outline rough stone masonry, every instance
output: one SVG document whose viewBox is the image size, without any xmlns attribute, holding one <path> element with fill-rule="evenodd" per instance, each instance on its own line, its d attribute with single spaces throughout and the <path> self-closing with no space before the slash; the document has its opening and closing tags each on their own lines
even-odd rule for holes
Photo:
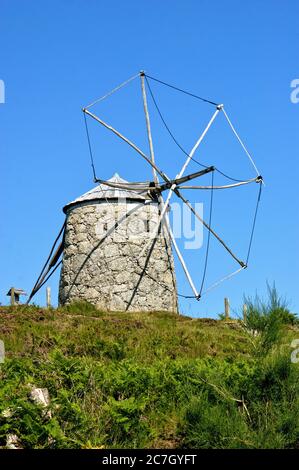
<svg viewBox="0 0 299 470">
<path fill-rule="evenodd" d="M 159 215 L 158 203 L 140 191 L 112 189 L 103 183 L 64 207 L 66 215 L 65 243 L 59 290 L 59 303 L 64 304 L 79 300 L 85 300 L 104 310 L 113 311 L 148 311 L 159 310 L 177 312 L 177 297 L 174 264 L 170 240 L 167 229 L 163 226 L 158 235 L 150 244 L 148 249 L 142 255 L 142 249 L 149 243 L 150 235 L 157 223 Z M 128 183 L 115 174 L 109 181 Z"/>
</svg>

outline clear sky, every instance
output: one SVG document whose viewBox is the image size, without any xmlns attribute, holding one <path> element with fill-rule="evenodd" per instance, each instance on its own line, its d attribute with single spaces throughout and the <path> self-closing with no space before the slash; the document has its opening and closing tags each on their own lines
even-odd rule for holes
<svg viewBox="0 0 299 470">
<path fill-rule="evenodd" d="M 293 311 L 299 312 L 298 291 L 298 129 L 299 105 L 291 102 L 291 81 L 298 77 L 299 2 L 294 0 L 254 0 L 243 2 L 235 0 L 129 0 L 125 1 L 79 0 L 0 0 L 0 79 L 5 83 L 5 103 L 0 104 L 1 208 L 1 247 L 0 302 L 7 304 L 6 292 L 11 286 L 22 287 L 29 293 L 64 218 L 62 206 L 93 187 L 87 144 L 81 108 L 142 69 L 153 76 L 225 105 L 228 113 L 251 153 L 266 182 L 262 197 L 249 268 L 198 301 L 180 299 L 181 312 L 197 316 L 214 316 L 223 310 L 223 297 L 229 297 L 233 309 L 238 310 L 244 294 L 264 293 L 266 282 L 275 282 L 280 293 L 288 298 Z M 258 187 L 252 186 L 214 194 L 213 226 L 244 259 Z M 214 111 L 213 107 L 177 93 L 152 82 L 152 88 L 170 127 L 183 147 L 190 150 Z M 109 178 L 116 171 L 127 180 L 151 178 L 150 169 L 124 144 L 119 143 L 98 126 L 90 122 L 90 127 L 98 178 Z M 246 157 L 220 115 L 195 157 L 205 164 L 213 164 L 238 179 L 256 176 Z M 106 119 L 148 152 L 139 82 L 135 82 L 94 108 L 95 112 Z M 170 140 L 150 103 L 157 162 L 169 176 L 174 176 L 185 160 L 184 156 Z M 206 286 L 237 268 L 212 239 Z M 202 250 L 185 250 L 185 256 L 196 284 L 200 286 L 207 237 L 205 232 Z M 203 202 L 205 219 L 209 212 L 209 194 L 193 193 L 187 197 L 193 202 Z M 177 262 L 179 291 L 191 295 Z M 59 273 L 49 281 L 56 302 Z M 34 299 L 42 306 L 45 302 L 45 288 Z M 216 184 L 228 182 L 215 175 Z M 189 171 L 197 171 L 199 167 L 192 163 Z M 203 182 L 209 184 L 208 176 Z"/>
</svg>

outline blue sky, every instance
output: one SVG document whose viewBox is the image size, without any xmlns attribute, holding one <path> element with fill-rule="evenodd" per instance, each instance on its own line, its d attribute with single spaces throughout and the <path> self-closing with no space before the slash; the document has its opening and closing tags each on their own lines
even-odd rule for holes
<svg viewBox="0 0 299 470">
<path fill-rule="evenodd" d="M 5 103 L 0 105 L 1 203 L 1 247 L 0 302 L 7 304 L 6 292 L 12 284 L 30 291 L 64 218 L 62 206 L 93 187 L 88 151 L 81 108 L 142 69 L 153 76 L 225 105 L 227 111 L 254 158 L 266 182 L 259 213 L 249 268 L 206 296 L 202 301 L 180 300 L 182 312 L 196 316 L 214 316 L 223 310 L 223 297 L 229 296 L 233 310 L 241 307 L 243 294 L 265 293 L 266 282 L 275 282 L 280 293 L 288 298 L 292 309 L 299 312 L 298 291 L 298 127 L 299 105 L 290 101 L 290 82 L 298 77 L 299 2 L 293 0 L 212 1 L 198 0 L 104 1 L 63 0 L 39 1 L 2 0 L 0 26 L 0 78 L 5 84 Z M 213 222 L 219 233 L 244 257 L 255 202 L 257 186 L 214 195 Z M 212 107 L 167 89 L 153 82 L 152 88 L 169 125 L 182 145 L 189 150 L 214 111 Z M 129 180 L 151 178 L 149 168 L 131 151 L 91 122 L 90 127 L 98 177 L 109 178 L 116 171 Z M 147 146 L 139 82 L 135 81 L 106 101 L 94 107 L 94 111 L 108 120 L 147 151 Z M 236 177 L 247 178 L 255 175 L 245 155 L 234 139 L 222 116 L 219 116 L 196 156 L 203 164 L 213 164 Z M 170 141 L 150 103 L 157 161 L 169 175 L 174 176 L 184 161 L 184 156 Z M 207 286 L 236 267 L 212 240 L 207 276 Z M 198 286 L 201 280 L 206 239 L 205 233 L 203 250 L 186 250 L 186 259 Z M 190 200 L 204 203 L 204 214 L 208 215 L 208 195 L 191 193 Z M 179 291 L 191 294 L 177 264 Z M 58 273 L 49 281 L 55 301 L 58 282 Z M 34 298 L 36 303 L 45 304 L 45 289 Z M 198 167 L 192 163 L 189 171 L 197 171 Z"/>
</svg>

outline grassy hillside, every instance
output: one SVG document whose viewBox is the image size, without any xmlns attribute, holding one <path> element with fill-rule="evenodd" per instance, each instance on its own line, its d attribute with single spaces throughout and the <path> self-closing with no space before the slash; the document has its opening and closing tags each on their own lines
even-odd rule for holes
<svg viewBox="0 0 299 470">
<path fill-rule="evenodd" d="M 0 367 L 0 446 L 5 447 L 8 433 L 17 435 L 23 447 L 37 448 L 140 447 L 165 448 L 185 447 L 222 448 L 299 447 L 299 364 L 291 364 L 291 340 L 299 337 L 298 326 L 283 326 L 282 335 L 266 347 L 262 340 L 264 336 L 243 327 L 240 321 L 227 322 L 209 319 L 196 319 L 159 312 L 149 314 L 131 313 L 109 314 L 100 312 L 88 304 L 79 304 L 61 309 L 48 310 L 36 307 L 0 307 L 0 338 L 5 342 L 6 360 Z M 47 411 L 30 400 L 29 393 L 32 386 L 49 389 L 50 403 Z"/>
</svg>

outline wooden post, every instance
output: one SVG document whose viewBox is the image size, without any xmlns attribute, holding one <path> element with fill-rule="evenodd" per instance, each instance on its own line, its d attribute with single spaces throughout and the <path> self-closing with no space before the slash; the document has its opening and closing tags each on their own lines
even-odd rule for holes
<svg viewBox="0 0 299 470">
<path fill-rule="evenodd" d="M 3 340 L 0 340 L 0 363 L 4 363 L 5 357 L 5 348 Z"/>
<path fill-rule="evenodd" d="M 151 160 L 154 165 L 155 163 L 154 151 L 151 132 L 150 119 L 148 109 L 146 92 L 145 85 L 145 75 L 143 71 L 140 74 L 142 91 L 144 108 L 148 138 L 150 151 Z M 155 183 L 158 183 L 158 180 L 157 173 L 154 167 L 152 167 L 153 173 L 153 175 Z"/>
<path fill-rule="evenodd" d="M 10 295 L 11 301 L 11 306 L 15 306 L 15 290 L 12 286 Z"/>
<path fill-rule="evenodd" d="M 225 313 L 225 320 L 229 320 L 230 316 L 230 308 L 229 299 L 227 298 L 224 299 Z"/>
<path fill-rule="evenodd" d="M 247 313 L 248 307 L 247 309 L 247 304 L 244 304 L 243 307 L 243 320 L 245 324 L 247 320 Z"/>
<path fill-rule="evenodd" d="M 48 287 L 46 289 L 46 302 L 47 308 L 50 308 L 51 306 L 51 289 L 52 288 Z"/>
</svg>

